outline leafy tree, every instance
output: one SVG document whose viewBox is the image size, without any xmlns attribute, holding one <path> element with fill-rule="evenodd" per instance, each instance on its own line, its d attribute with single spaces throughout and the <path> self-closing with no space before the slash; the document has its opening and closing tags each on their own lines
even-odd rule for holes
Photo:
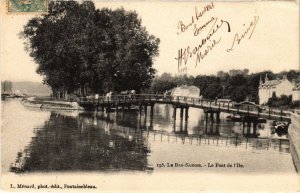
<svg viewBox="0 0 300 193">
<path fill-rule="evenodd" d="M 170 90 L 177 86 L 177 84 L 175 80 L 175 78 L 173 78 L 171 74 L 167 73 L 163 73 L 160 77 L 157 77 L 153 80 L 151 88 L 152 93 L 159 93 L 161 94 L 168 90 Z"/>
<path fill-rule="evenodd" d="M 76 91 L 84 95 L 90 93 L 101 93 L 113 90 L 117 91 L 133 89 L 138 90 L 149 87 L 156 71 L 152 66 L 154 57 L 158 55 L 158 49 L 159 39 L 149 34 L 142 25 L 137 13 L 126 11 L 122 8 L 114 11 L 106 8 L 100 10 L 95 8 L 94 3 L 86 1 L 80 4 L 74 1 L 63 1 L 53 2 L 49 2 L 49 13 L 40 17 L 35 17 L 26 24 L 23 31 L 22 36 L 27 42 L 27 49 L 38 65 L 37 72 L 44 76 L 44 83 L 50 86 L 55 93 L 59 93 L 59 95 Z"/>
</svg>

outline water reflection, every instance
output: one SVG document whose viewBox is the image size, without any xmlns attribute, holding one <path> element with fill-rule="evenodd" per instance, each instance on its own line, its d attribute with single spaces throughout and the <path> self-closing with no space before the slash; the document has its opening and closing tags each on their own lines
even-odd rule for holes
<svg viewBox="0 0 300 193">
<path fill-rule="evenodd" d="M 225 160 L 234 157 L 250 163 L 261 150 L 266 159 L 275 155 L 274 159 L 288 159 L 284 154 L 289 155 L 289 143 L 285 136 L 280 138 L 272 133 L 268 122 L 261 128 L 257 128 L 257 134 L 255 138 L 246 134 L 241 123 L 226 121 L 226 114 L 221 115 L 219 124 L 207 124 L 202 111 L 198 109 L 190 109 L 190 116 L 188 121 L 180 119 L 172 120 L 172 108 L 167 105 L 155 105 L 153 119 L 150 119 L 150 112 L 140 114 L 138 110 L 108 113 L 104 112 L 83 112 L 79 113 L 51 112 L 49 118 L 42 127 L 36 127 L 30 143 L 16 155 L 16 161 L 12 163 L 10 169 L 15 172 L 26 171 L 75 171 L 81 170 L 120 171 L 128 170 L 141 171 L 152 171 L 156 164 L 164 160 L 171 162 L 184 162 L 193 160 L 202 161 L 213 159 L 221 159 Z M 250 150 L 244 158 L 238 155 L 246 150 Z M 182 157 L 179 155 L 189 152 L 189 156 Z M 211 156 L 204 159 L 203 152 Z M 235 148 L 234 152 L 226 150 Z M 215 149 L 207 149 L 208 146 Z"/>
<path fill-rule="evenodd" d="M 45 123 L 43 128 L 36 129 L 36 136 L 33 137 L 29 147 L 30 155 L 26 160 L 24 167 L 24 171 L 73 170 L 143 170 L 147 169 L 147 158 L 148 148 L 142 135 L 130 135 L 129 132 L 120 132 L 118 127 L 115 126 L 114 123 L 106 121 L 100 121 L 84 114 L 79 115 L 77 119 L 55 113 L 51 113 L 49 121 Z"/>
</svg>

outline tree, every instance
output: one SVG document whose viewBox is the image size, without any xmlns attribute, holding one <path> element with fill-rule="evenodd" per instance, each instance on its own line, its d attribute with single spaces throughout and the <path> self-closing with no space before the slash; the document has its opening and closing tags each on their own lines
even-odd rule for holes
<svg viewBox="0 0 300 193">
<path fill-rule="evenodd" d="M 27 48 L 33 58 L 38 65 L 37 72 L 45 77 L 43 82 L 50 86 L 54 92 L 63 93 L 80 90 L 80 93 L 86 95 L 89 91 L 92 93 L 101 93 L 113 90 L 114 91 L 129 90 L 134 89 L 138 91 L 142 88 L 149 87 L 156 71 L 152 66 L 154 57 L 158 55 L 158 50 L 159 40 L 148 33 L 141 23 L 136 12 L 126 11 L 122 8 L 114 11 L 106 8 L 100 10 L 95 8 L 94 3 L 86 1 L 80 4 L 74 1 L 53 1 L 49 3 L 49 13 L 40 17 L 35 17 L 26 24 L 23 31 L 22 36 L 27 42 Z"/>
</svg>

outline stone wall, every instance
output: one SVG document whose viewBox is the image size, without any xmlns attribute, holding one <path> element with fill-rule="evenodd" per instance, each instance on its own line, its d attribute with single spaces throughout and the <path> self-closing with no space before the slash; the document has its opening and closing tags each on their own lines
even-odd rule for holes
<svg viewBox="0 0 300 193">
<path fill-rule="evenodd" d="M 300 115 L 296 113 L 293 113 L 292 115 L 292 119 L 291 124 L 289 127 L 289 133 L 290 145 L 290 149 L 294 164 L 298 173 L 300 173 Z"/>
</svg>

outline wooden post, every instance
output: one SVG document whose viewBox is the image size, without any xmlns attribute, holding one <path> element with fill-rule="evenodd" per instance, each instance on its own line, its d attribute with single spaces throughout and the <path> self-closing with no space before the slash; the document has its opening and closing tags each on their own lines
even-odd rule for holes
<svg viewBox="0 0 300 193">
<path fill-rule="evenodd" d="M 253 136 L 256 136 L 257 122 L 257 120 L 254 120 L 253 125 Z"/>
<path fill-rule="evenodd" d="M 249 117 L 249 104 L 247 107 L 247 114 Z"/>
<path fill-rule="evenodd" d="M 145 110 L 144 108 L 145 114 L 146 117 L 147 115 L 147 104 L 145 104 L 144 106 Z"/>
<path fill-rule="evenodd" d="M 216 119 L 217 123 L 220 123 L 220 112 L 217 112 L 216 115 Z"/>
<path fill-rule="evenodd" d="M 142 111 L 142 105 L 140 103 L 139 108 L 139 114 L 141 117 Z"/>
<path fill-rule="evenodd" d="M 176 120 L 174 118 L 173 125 L 173 131 L 175 134 L 176 130 Z"/>
<path fill-rule="evenodd" d="M 189 108 L 190 107 L 186 107 L 185 109 L 186 113 L 185 114 L 185 120 L 187 121 L 189 116 L 188 112 Z M 187 123 L 188 122 L 186 122 L 186 123 Z"/>
<path fill-rule="evenodd" d="M 250 134 L 251 124 L 250 120 L 248 120 L 247 123 L 247 134 Z"/>
<path fill-rule="evenodd" d="M 182 106 L 180 109 L 180 119 L 183 119 L 183 110 L 184 110 Z"/>
<path fill-rule="evenodd" d="M 207 133 L 208 117 L 208 112 L 205 112 L 205 133 Z"/>
<path fill-rule="evenodd" d="M 174 122 L 176 119 L 176 113 L 177 107 L 175 105 L 173 108 L 173 116 Z"/>
<path fill-rule="evenodd" d="M 243 117 L 242 120 L 242 125 L 243 135 L 244 133 L 245 123 L 245 119 L 244 118 L 246 117 Z"/>
<path fill-rule="evenodd" d="M 153 118 L 154 106 L 154 104 L 151 104 L 150 109 L 150 114 L 151 120 Z"/>
</svg>

